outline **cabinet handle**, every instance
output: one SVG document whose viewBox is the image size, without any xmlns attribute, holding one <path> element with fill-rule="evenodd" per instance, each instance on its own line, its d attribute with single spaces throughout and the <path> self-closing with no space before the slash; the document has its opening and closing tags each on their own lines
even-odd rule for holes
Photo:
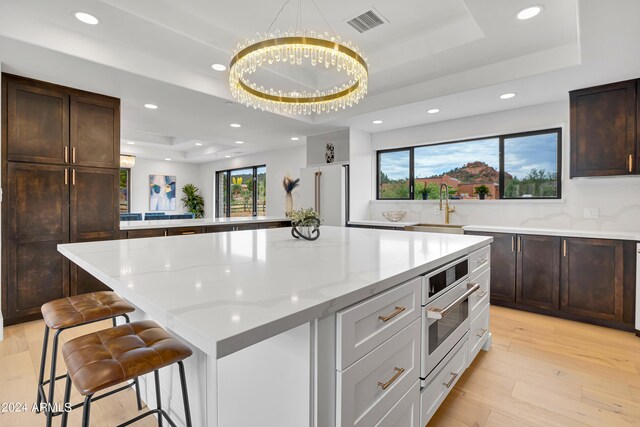
<svg viewBox="0 0 640 427">
<path fill-rule="evenodd" d="M 516 251 L 515 250 L 515 236 L 512 236 L 511 243 L 512 252 Z"/>
<path fill-rule="evenodd" d="M 64 149 L 64 162 L 67 163 L 68 161 L 68 146 L 65 146 Z"/>
<path fill-rule="evenodd" d="M 467 283 L 468 289 L 466 292 L 444 308 L 431 308 L 427 310 L 427 318 L 432 319 L 441 319 L 445 317 L 449 312 L 464 302 L 469 296 L 481 288 L 478 283 Z"/>
<path fill-rule="evenodd" d="M 64 183 L 66 187 L 68 184 L 68 170 L 69 169 L 65 168 L 64 173 Z"/>
<path fill-rule="evenodd" d="M 400 368 L 396 367 L 394 369 L 396 372 L 393 377 L 386 382 L 378 382 L 378 386 L 385 390 L 406 371 L 405 370 L 404 368 Z"/>
<path fill-rule="evenodd" d="M 76 184 L 76 170 L 74 169 L 72 169 L 72 185 L 75 186 Z"/>
<path fill-rule="evenodd" d="M 448 383 L 444 383 L 442 384 L 448 388 L 450 388 L 453 383 L 458 376 L 458 373 L 450 372 L 450 373 L 452 376 Z"/>
<path fill-rule="evenodd" d="M 194 231 L 185 231 L 187 232 L 182 232 L 182 235 L 189 235 L 196 234 L 196 232 Z"/>
<path fill-rule="evenodd" d="M 76 162 L 76 147 L 72 147 L 72 163 L 75 164 Z"/>
<path fill-rule="evenodd" d="M 567 255 L 567 241 L 565 240 L 563 240 L 563 256 L 566 257 Z"/>
<path fill-rule="evenodd" d="M 478 294 L 478 298 L 480 299 L 487 295 L 488 292 L 486 291 L 482 291 L 482 292 Z"/>
<path fill-rule="evenodd" d="M 395 306 L 395 311 L 385 316 L 381 315 L 377 319 L 384 321 L 382 322 L 386 322 L 393 318 L 399 314 L 406 310 L 406 307 L 399 306 Z"/>
<path fill-rule="evenodd" d="M 481 333 L 476 334 L 476 336 L 481 337 L 483 337 L 487 331 L 487 329 L 482 328 L 481 331 Z"/>
<path fill-rule="evenodd" d="M 488 258 L 480 258 L 476 260 L 476 264 L 479 265 L 481 265 L 487 262 L 488 260 Z"/>
<path fill-rule="evenodd" d="M 521 241 L 521 236 L 518 236 L 518 252 L 520 253 L 522 252 Z"/>
<path fill-rule="evenodd" d="M 166 230 L 164 230 L 164 236 L 168 236 L 168 231 Z"/>
</svg>

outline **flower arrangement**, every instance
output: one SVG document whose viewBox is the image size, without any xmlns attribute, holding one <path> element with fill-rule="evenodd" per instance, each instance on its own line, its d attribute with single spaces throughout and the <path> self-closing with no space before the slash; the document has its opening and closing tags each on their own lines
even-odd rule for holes
<svg viewBox="0 0 640 427">
<path fill-rule="evenodd" d="M 293 199 L 292 194 L 293 190 L 299 186 L 300 179 L 294 179 L 287 175 L 283 179 L 283 187 L 285 191 L 285 214 L 288 218 L 293 210 Z"/>
<path fill-rule="evenodd" d="M 289 215 L 292 222 L 292 226 L 291 233 L 294 238 L 302 238 L 311 241 L 318 239 L 320 234 L 319 228 L 321 221 L 321 219 L 318 212 L 311 208 L 301 209 L 291 211 Z"/>
</svg>

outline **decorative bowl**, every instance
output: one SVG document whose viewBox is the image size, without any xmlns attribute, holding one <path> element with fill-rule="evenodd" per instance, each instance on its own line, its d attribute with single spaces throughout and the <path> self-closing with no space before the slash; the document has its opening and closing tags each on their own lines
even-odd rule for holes
<svg viewBox="0 0 640 427">
<path fill-rule="evenodd" d="M 401 220 L 405 217 L 407 212 L 405 211 L 386 211 L 382 212 L 383 217 L 389 221 L 393 222 L 397 222 Z"/>
</svg>

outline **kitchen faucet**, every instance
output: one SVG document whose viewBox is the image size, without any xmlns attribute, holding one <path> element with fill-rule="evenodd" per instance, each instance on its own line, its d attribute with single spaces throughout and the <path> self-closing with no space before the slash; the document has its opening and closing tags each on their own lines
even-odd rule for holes
<svg viewBox="0 0 640 427">
<path fill-rule="evenodd" d="M 442 211 L 443 209 L 443 195 L 445 198 L 445 208 L 444 206 L 445 214 L 445 224 L 450 224 L 450 214 L 455 212 L 455 206 L 450 208 L 449 205 L 449 191 L 447 183 L 441 183 L 439 193 L 439 210 Z"/>
</svg>

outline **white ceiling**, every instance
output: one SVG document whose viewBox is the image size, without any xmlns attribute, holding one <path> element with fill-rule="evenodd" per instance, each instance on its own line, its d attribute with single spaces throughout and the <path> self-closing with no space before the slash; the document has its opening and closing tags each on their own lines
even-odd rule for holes
<svg viewBox="0 0 640 427">
<path fill-rule="evenodd" d="M 151 158 L 196 162 L 304 144 L 304 137 L 340 127 L 352 126 L 373 132 L 565 99 L 569 89 L 640 75 L 637 41 L 640 31 L 634 17 L 640 16 L 640 2 L 636 0 L 535 0 L 385 0 L 317 1 L 332 30 L 355 43 L 366 53 L 370 68 L 369 95 L 356 107 L 330 115 L 291 118 L 257 111 L 233 103 L 227 85 L 228 73 L 211 71 L 211 63 L 227 64 L 237 43 L 267 29 L 283 1 L 279 0 L 237 0 L 233 2 L 206 0 L 0 0 L 0 61 L 5 71 L 116 96 L 122 99 L 123 152 Z M 373 7 L 390 22 L 361 35 L 344 22 Z M 302 0 L 302 27 L 321 31 L 327 27 L 310 0 Z M 283 30 L 296 25 L 297 0 L 290 1 L 273 27 Z M 521 23 L 513 17 L 518 10 L 533 3 L 545 6 L 542 15 Z M 98 26 L 83 25 L 72 16 L 78 10 L 89 12 L 101 20 Z M 295 75 L 296 84 L 325 84 L 303 73 Z M 499 93 L 517 91 L 518 97 L 508 101 L 498 100 Z M 286 70 L 277 70 L 273 81 L 283 82 Z M 158 104 L 159 110 L 144 109 L 144 103 Z M 441 108 L 439 114 L 426 114 L 427 108 Z M 373 119 L 383 119 L 383 125 L 371 125 Z M 230 128 L 229 123 L 242 123 L 239 129 Z M 291 136 L 301 136 L 301 142 L 290 141 Z"/>
</svg>

